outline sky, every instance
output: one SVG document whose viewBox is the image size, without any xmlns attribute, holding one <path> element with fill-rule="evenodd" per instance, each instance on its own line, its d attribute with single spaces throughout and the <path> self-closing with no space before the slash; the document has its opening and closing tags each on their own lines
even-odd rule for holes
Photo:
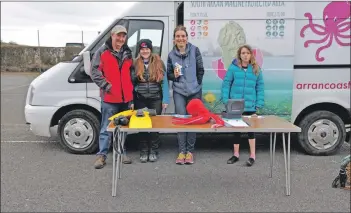
<svg viewBox="0 0 351 213">
<path fill-rule="evenodd" d="M 39 35 L 40 46 L 51 46 L 55 47 L 62 46 L 70 42 L 82 43 L 82 30 L 83 32 L 83 43 L 89 44 L 98 34 L 98 31 L 102 31 L 108 26 L 120 15 L 122 11 L 129 9 L 134 4 L 131 2 L 1 2 L 1 39 L 4 43 L 12 41 L 20 44 L 38 46 L 38 29 Z"/>
</svg>

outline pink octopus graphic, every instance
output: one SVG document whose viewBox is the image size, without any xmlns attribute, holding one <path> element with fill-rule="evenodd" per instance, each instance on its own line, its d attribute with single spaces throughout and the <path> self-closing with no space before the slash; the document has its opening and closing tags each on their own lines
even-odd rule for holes
<svg viewBox="0 0 351 213">
<path fill-rule="evenodd" d="M 324 25 L 317 24 L 312 22 L 312 17 L 311 13 L 305 13 L 305 17 L 309 18 L 309 23 L 302 28 L 299 35 L 303 38 L 305 37 L 305 32 L 309 27 L 315 35 L 321 36 L 321 40 L 309 40 L 305 41 L 304 46 L 306 49 L 311 43 L 317 44 L 321 44 L 328 41 L 325 45 L 319 47 L 316 52 L 315 59 L 320 62 L 324 61 L 324 57 L 319 56 L 322 51 L 330 47 L 333 41 L 333 38 L 335 38 L 336 43 L 341 46 L 351 46 L 350 39 L 350 32 L 342 34 L 350 30 L 351 26 L 351 22 L 347 19 L 350 17 L 350 2 L 344 1 L 333 1 L 326 6 L 323 11 L 323 17 Z M 348 39 L 349 43 L 341 41 L 343 39 Z"/>
<path fill-rule="evenodd" d="M 219 59 L 212 62 L 212 67 L 213 69 L 216 73 L 217 77 L 219 77 L 222 81 L 224 78 L 226 73 L 226 69 L 228 69 L 224 67 L 224 63 L 223 63 L 222 59 Z M 257 62 L 260 67 L 262 67 L 263 63 L 263 56 L 262 52 L 258 49 L 253 49 L 253 53 Z"/>
</svg>

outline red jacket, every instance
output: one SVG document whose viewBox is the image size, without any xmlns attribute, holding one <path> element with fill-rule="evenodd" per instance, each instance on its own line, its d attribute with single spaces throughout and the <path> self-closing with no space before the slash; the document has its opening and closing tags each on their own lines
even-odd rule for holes
<svg viewBox="0 0 351 213">
<path fill-rule="evenodd" d="M 133 67 L 132 54 L 130 48 L 125 44 L 118 53 L 112 49 L 111 37 L 103 46 L 98 49 L 94 55 L 92 62 L 92 66 L 91 75 L 93 81 L 100 87 L 101 91 L 101 97 L 104 102 L 113 103 L 127 103 L 133 100 L 133 86 L 131 78 L 131 72 Z"/>
</svg>

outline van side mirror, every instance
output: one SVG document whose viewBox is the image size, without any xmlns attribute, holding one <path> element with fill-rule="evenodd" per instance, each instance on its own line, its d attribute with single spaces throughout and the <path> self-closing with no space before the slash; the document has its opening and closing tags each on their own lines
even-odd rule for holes
<svg viewBox="0 0 351 213">
<path fill-rule="evenodd" d="M 91 71 L 91 62 L 90 51 L 87 51 L 83 53 L 83 59 L 84 69 L 85 73 L 89 76 L 91 76 L 90 69 Z"/>
<path fill-rule="evenodd" d="M 80 55 L 76 54 L 72 56 L 72 60 L 73 60 Z"/>
</svg>

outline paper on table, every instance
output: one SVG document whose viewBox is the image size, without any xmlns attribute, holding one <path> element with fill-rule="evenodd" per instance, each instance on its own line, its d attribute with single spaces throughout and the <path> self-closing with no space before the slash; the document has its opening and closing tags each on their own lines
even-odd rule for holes
<svg viewBox="0 0 351 213">
<path fill-rule="evenodd" d="M 250 117 L 255 118 L 255 117 L 258 118 L 263 118 L 263 116 L 244 116 L 246 115 L 242 116 L 243 117 L 252 118 Z"/>
<path fill-rule="evenodd" d="M 224 123 L 225 121 L 226 126 L 233 127 L 248 127 L 248 124 L 247 123 L 240 119 L 223 119 Z"/>
</svg>

